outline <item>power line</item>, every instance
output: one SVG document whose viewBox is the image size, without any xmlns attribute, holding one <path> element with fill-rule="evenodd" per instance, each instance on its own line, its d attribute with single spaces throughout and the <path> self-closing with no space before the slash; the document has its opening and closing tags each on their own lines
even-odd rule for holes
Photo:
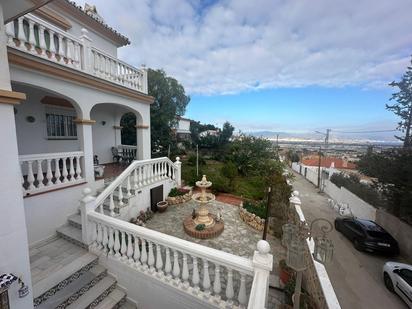
<svg viewBox="0 0 412 309">
<path fill-rule="evenodd" d="M 338 133 L 351 134 L 355 134 L 372 133 L 379 133 L 390 132 L 394 132 L 398 130 L 394 129 L 391 129 L 393 130 L 382 130 L 366 131 L 338 131 L 334 130 L 332 131 Z"/>
</svg>

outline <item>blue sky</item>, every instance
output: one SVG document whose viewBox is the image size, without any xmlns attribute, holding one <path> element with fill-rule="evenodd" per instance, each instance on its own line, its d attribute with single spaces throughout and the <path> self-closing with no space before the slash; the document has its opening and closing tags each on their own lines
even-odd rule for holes
<svg viewBox="0 0 412 309">
<path fill-rule="evenodd" d="M 396 118 L 384 109 L 392 91 L 386 84 L 400 78 L 409 63 L 412 52 L 412 18 L 412 0 L 357 0 L 335 1 L 326 0 L 302 1 L 268 0 L 138 0 L 91 0 L 106 23 L 131 39 L 132 45 L 119 49 L 118 55 L 121 59 L 137 67 L 142 64 L 155 69 L 161 68 L 181 82 L 192 99 L 185 116 L 204 122 L 219 124 L 228 119 L 240 130 L 310 131 L 327 127 L 345 129 L 393 129 L 396 125 Z"/>
</svg>

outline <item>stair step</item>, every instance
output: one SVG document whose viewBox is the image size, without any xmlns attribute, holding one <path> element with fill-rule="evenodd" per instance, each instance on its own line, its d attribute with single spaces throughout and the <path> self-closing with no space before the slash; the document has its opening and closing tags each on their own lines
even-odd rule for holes
<svg viewBox="0 0 412 309">
<path fill-rule="evenodd" d="M 69 224 L 67 224 L 62 226 L 56 230 L 57 234 L 67 240 L 76 244 L 80 246 L 85 247 L 85 246 L 82 241 L 82 231 L 79 229 Z"/>
<path fill-rule="evenodd" d="M 107 276 L 100 281 L 94 286 L 66 308 L 69 309 L 80 309 L 87 308 L 91 305 L 95 306 L 106 298 L 108 294 L 110 294 L 116 287 L 116 281 L 113 277 Z"/>
<path fill-rule="evenodd" d="M 100 265 L 96 265 L 82 275 L 78 278 L 69 283 L 69 284 L 36 307 L 36 309 L 45 309 L 64 308 L 82 296 L 86 292 L 95 285 L 107 275 L 107 269 Z"/>
<path fill-rule="evenodd" d="M 68 220 L 69 224 L 77 228 L 81 229 L 82 224 L 81 219 L 81 215 L 79 214 L 74 214 L 70 216 L 69 215 Z"/>
<path fill-rule="evenodd" d="M 123 305 L 120 303 L 125 303 L 126 301 L 126 293 L 117 288 L 112 292 L 98 304 L 95 308 L 100 309 L 104 309 L 115 308 L 116 306 Z"/>
<path fill-rule="evenodd" d="M 138 308 L 136 303 L 135 305 L 135 303 L 130 301 L 131 300 L 126 299 L 126 301 L 122 304 L 120 305 L 119 309 L 136 309 Z"/>
<path fill-rule="evenodd" d="M 79 277 L 75 273 L 87 271 L 97 264 L 98 258 L 96 255 L 86 252 L 86 253 L 77 258 L 73 261 L 66 265 L 65 265 L 57 271 L 53 272 L 49 275 L 35 284 L 33 287 L 33 296 L 37 305 L 44 301 L 52 295 L 53 295 L 52 291 L 48 291 L 53 289 L 55 293 L 62 289 L 74 280 Z M 47 292 L 47 297 L 43 296 Z M 62 284 L 63 280 L 66 284 Z M 37 297 L 40 299 L 36 301 Z"/>
</svg>

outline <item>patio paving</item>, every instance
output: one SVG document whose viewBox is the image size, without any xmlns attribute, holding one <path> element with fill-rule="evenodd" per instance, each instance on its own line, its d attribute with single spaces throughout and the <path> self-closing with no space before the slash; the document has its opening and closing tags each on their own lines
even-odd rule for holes
<svg viewBox="0 0 412 309">
<path fill-rule="evenodd" d="M 223 233 L 216 238 L 203 240 L 191 237 L 184 232 L 183 227 L 183 221 L 186 216 L 191 214 L 193 209 L 197 206 L 192 201 L 178 205 L 170 205 L 165 213 L 156 213 L 151 220 L 146 223 L 146 227 L 157 231 L 183 239 L 240 256 L 252 258 L 257 242 L 262 238 L 262 232 L 256 231 L 241 220 L 239 216 L 239 207 L 215 201 L 209 205 L 209 212 L 216 213 L 219 206 L 221 211 L 225 225 Z M 279 240 L 269 235 L 268 240 L 271 246 L 271 250 L 274 257 L 274 265 L 275 270 L 279 260 L 285 257 L 285 250 L 281 245 Z"/>
</svg>

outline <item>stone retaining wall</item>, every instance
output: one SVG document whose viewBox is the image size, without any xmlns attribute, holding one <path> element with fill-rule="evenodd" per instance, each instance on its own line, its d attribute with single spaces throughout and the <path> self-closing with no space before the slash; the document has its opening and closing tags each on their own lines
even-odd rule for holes
<svg viewBox="0 0 412 309">
<path fill-rule="evenodd" d="M 190 192 L 189 192 L 185 194 L 180 196 L 170 197 L 168 196 L 166 199 L 169 205 L 175 205 L 185 203 L 191 200 L 192 194 L 191 190 Z"/>
<path fill-rule="evenodd" d="M 243 207 L 242 203 L 239 207 L 239 213 L 240 217 L 242 220 L 243 221 L 250 226 L 259 231 L 263 231 L 264 227 L 265 220 L 259 217 L 254 214 L 249 212 L 244 208 Z"/>
</svg>

